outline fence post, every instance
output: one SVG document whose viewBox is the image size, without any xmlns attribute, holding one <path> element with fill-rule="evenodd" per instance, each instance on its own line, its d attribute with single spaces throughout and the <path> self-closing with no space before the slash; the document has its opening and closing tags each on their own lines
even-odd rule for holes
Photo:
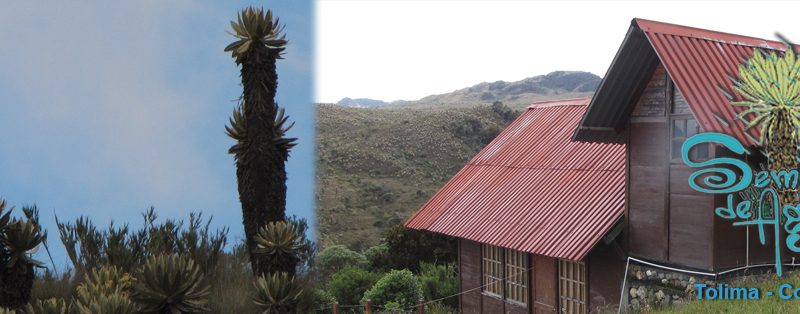
<svg viewBox="0 0 800 314">
<path fill-rule="evenodd" d="M 371 301 L 370 299 L 366 299 L 365 304 L 365 314 L 372 314 Z"/>
<path fill-rule="evenodd" d="M 333 314 L 339 314 L 339 305 L 338 301 L 335 301 L 333 304 Z"/>
<path fill-rule="evenodd" d="M 425 314 L 424 300 L 421 298 L 420 298 L 417 303 L 417 313 L 420 314 Z"/>
</svg>

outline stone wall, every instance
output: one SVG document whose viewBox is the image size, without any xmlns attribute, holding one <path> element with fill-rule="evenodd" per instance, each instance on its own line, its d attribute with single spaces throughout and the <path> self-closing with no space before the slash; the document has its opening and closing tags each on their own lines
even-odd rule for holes
<svg viewBox="0 0 800 314">
<path fill-rule="evenodd" d="M 693 275 L 665 270 L 660 268 L 638 265 L 629 265 L 623 298 L 623 304 L 628 304 L 628 310 L 633 312 L 644 311 L 683 304 L 696 298 L 695 283 L 704 283 L 710 286 L 715 286 L 716 284 L 713 277 L 709 277 Z"/>
</svg>

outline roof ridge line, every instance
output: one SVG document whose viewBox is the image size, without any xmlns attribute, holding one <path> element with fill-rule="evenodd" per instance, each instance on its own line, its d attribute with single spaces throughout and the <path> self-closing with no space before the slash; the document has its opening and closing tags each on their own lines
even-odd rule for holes
<svg viewBox="0 0 800 314">
<path fill-rule="evenodd" d="M 693 38 L 715 42 L 752 47 L 775 49 L 780 50 L 784 50 L 785 46 L 782 42 L 763 38 L 720 31 L 696 27 L 658 21 L 640 18 L 634 18 L 632 22 L 634 22 L 640 30 L 647 32 Z M 702 36 L 705 34 L 710 35 L 719 35 L 716 37 L 725 37 L 725 39 L 708 36 Z"/>
<path fill-rule="evenodd" d="M 539 170 L 565 171 L 602 171 L 607 172 L 605 171 L 611 172 L 622 171 L 625 169 L 612 170 L 614 169 L 579 169 L 559 168 L 537 167 L 523 167 L 517 166 L 501 165 L 484 163 L 480 164 L 476 163 L 468 163 L 468 165 L 479 167 L 483 166 L 494 167 L 500 167 L 516 169 Z"/>
<path fill-rule="evenodd" d="M 587 106 L 589 101 L 591 101 L 592 97 L 578 97 L 576 98 L 571 98 L 551 100 L 537 101 L 528 106 L 527 109 L 545 108 L 549 107 L 566 106 Z M 584 103 L 573 103 L 571 102 L 586 101 L 587 103 L 583 104 Z"/>
</svg>

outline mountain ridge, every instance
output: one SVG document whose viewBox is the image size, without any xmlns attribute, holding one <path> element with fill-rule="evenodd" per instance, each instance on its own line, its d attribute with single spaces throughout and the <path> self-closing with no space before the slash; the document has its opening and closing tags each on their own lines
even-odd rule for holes
<svg viewBox="0 0 800 314">
<path fill-rule="evenodd" d="M 505 81 L 483 82 L 447 93 L 430 95 L 417 100 L 407 101 L 396 101 L 388 102 L 380 100 L 365 98 L 354 98 L 345 97 L 336 104 L 353 107 L 394 107 L 398 106 L 425 107 L 459 107 L 490 103 L 497 101 L 516 107 L 524 106 L 536 101 L 549 100 L 563 98 L 573 98 L 590 96 L 596 89 L 602 79 L 598 76 L 589 72 L 581 71 L 554 71 L 547 74 L 525 78 L 521 80 L 509 82 Z"/>
</svg>

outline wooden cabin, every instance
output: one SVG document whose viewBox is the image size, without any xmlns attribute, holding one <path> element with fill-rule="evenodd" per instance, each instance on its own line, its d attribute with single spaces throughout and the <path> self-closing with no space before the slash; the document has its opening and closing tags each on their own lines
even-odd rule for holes
<svg viewBox="0 0 800 314">
<path fill-rule="evenodd" d="M 714 208 L 726 206 L 726 195 L 703 194 L 689 188 L 688 177 L 695 170 L 684 165 L 679 150 L 685 139 L 703 131 L 729 134 L 756 151 L 758 129 L 747 130 L 721 89 L 730 85 L 728 75 L 737 73 L 737 66 L 758 48 L 781 50 L 785 46 L 778 42 L 634 18 L 611 65 L 592 99 L 575 99 L 537 103 L 527 109 L 476 156 L 405 223 L 406 227 L 445 234 L 459 239 L 460 312 L 465 313 L 584 313 L 618 305 L 628 256 L 681 269 L 716 272 L 742 266 L 773 262 L 773 239 L 761 246 L 755 230 L 736 226 L 714 214 Z M 694 160 L 733 155 L 721 148 L 708 145 L 696 148 L 689 153 Z M 746 160 L 755 167 L 764 159 L 755 154 Z"/>
</svg>

